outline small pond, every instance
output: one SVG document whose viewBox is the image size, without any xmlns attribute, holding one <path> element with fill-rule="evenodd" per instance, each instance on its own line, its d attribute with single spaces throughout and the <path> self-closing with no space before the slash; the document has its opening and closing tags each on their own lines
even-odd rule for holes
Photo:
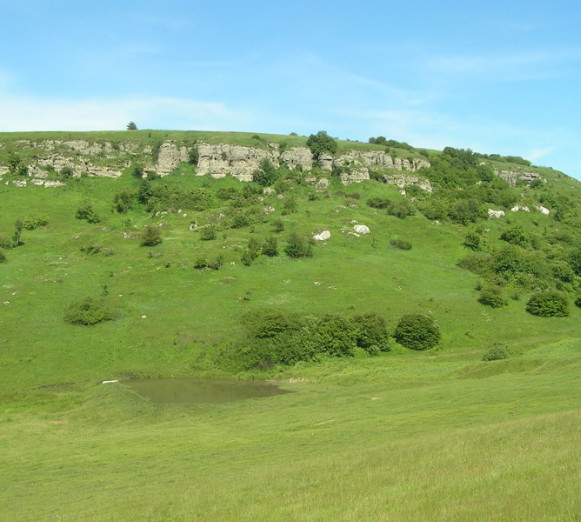
<svg viewBox="0 0 581 522">
<path fill-rule="evenodd" d="M 217 404 L 253 398 L 260 398 L 289 393 L 289 391 L 280 389 L 277 385 L 265 382 L 204 379 L 175 379 L 133 379 L 124 382 L 140 395 L 158 403 L 170 403 L 187 405 L 208 404 Z"/>
</svg>

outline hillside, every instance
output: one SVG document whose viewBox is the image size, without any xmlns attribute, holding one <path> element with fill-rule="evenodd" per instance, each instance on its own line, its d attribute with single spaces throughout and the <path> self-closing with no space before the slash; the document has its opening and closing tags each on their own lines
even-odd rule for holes
<svg viewBox="0 0 581 522">
<path fill-rule="evenodd" d="M 485 517 L 512 520 L 544 510 L 548 520 L 573 520 L 580 507 L 572 478 L 578 450 L 578 418 L 581 270 L 581 183 L 561 173 L 514 157 L 489 156 L 451 148 L 440 151 L 416 149 L 404 143 L 309 142 L 307 137 L 235 133 L 131 131 L 127 132 L 0 134 L 0 414 L 10 464 L 0 471 L 13 494 L 0 516 L 24 520 L 60 516 L 63 520 L 108 519 L 114 511 L 99 515 L 97 506 L 110 504 L 116 489 L 137 482 L 115 511 L 153 520 L 242 520 L 275 514 L 274 519 L 299 519 L 307 508 L 315 521 L 350 513 L 346 519 L 376 519 L 389 501 L 394 519 L 472 519 Z M 158 406 L 122 385 L 108 388 L 98 382 L 132 377 L 228 377 L 276 380 L 297 394 L 210 407 Z M 426 317 L 439 331 L 438 343 L 416 351 L 396 341 L 398 322 L 409 313 Z M 449 487 L 420 479 L 423 495 L 412 493 L 419 468 L 447 476 Z M 76 472 L 75 464 L 59 455 L 60 434 L 89 471 Z M 44 481 L 34 501 L 26 486 L 36 474 Z M 74 499 L 61 509 L 54 498 L 61 487 Z M 195 493 L 174 481 L 174 472 L 196 484 Z M 265 492 L 264 508 L 252 507 L 251 496 Z M 502 360 L 482 361 L 490 350 L 501 352 Z M 99 465 L 110 486 L 98 486 Z M 511 506 L 511 495 L 524 499 L 526 506 Z M 375 480 L 385 484 L 385 496 L 373 487 Z M 335 506 L 337 491 L 351 491 Z M 461 490 L 468 500 L 450 504 Z M 102 441 L 99 430 L 112 426 Z M 527 465 L 524 454 L 537 453 Z M 134 465 L 136 476 L 123 469 Z"/>
</svg>

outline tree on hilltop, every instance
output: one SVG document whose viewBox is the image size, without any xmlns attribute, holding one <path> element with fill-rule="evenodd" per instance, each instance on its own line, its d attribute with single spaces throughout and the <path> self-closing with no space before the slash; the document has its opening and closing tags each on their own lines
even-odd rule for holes
<svg viewBox="0 0 581 522">
<path fill-rule="evenodd" d="M 334 154 L 337 149 L 337 142 L 333 138 L 328 135 L 326 131 L 320 131 L 315 135 L 311 134 L 308 138 L 306 143 L 315 158 L 318 158 L 322 153 Z"/>
<path fill-rule="evenodd" d="M 134 121 L 130 121 L 127 125 L 127 130 L 130 131 L 138 130 L 137 126 Z"/>
</svg>

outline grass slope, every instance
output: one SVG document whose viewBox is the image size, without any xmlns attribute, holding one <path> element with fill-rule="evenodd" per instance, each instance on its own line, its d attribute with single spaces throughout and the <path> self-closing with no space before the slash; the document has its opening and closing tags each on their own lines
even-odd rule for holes
<svg viewBox="0 0 581 522">
<path fill-rule="evenodd" d="M 298 212 L 280 216 L 283 203 L 273 195 L 258 204 L 277 207 L 275 215 L 244 228 L 219 231 L 216 241 L 203 241 L 187 227 L 191 221 L 210 223 L 223 208 L 153 216 L 138 208 L 123 216 L 110 211 L 115 193 L 136 188 L 137 181 L 124 176 L 117 180 L 82 178 L 57 189 L 0 185 L 0 235 L 10 236 L 16 219 L 48 218 L 48 226 L 22 232 L 23 245 L 7 251 L 8 262 L 0 264 L 0 466 L 0 520 L 438 520 L 579 520 L 579 457 L 580 336 L 578 308 L 567 318 L 538 318 L 525 313 L 526 291 L 516 292 L 506 308 L 492 310 L 477 303 L 477 277 L 455 265 L 468 252 L 462 245 L 466 227 L 431 223 L 420 214 L 401 220 L 364 205 L 369 197 L 399 197 L 396 188 L 374 182 L 345 188 L 332 184 L 328 195 L 300 186 L 293 190 Z M 391 342 L 392 351 L 375 357 L 334 358 L 239 374 L 238 378 L 278 380 L 294 394 L 215 406 L 156 406 L 124 386 L 96 384 L 129 374 L 153 376 L 223 375 L 228 371 L 214 361 L 222 349 L 242 334 L 244 313 L 264 310 L 319 314 L 376 312 L 385 317 L 391 331 L 403 313 L 426 313 L 435 316 L 444 336 L 439 349 L 413 353 Z M 315 246 L 313 259 L 260 258 L 247 268 L 239 258 L 250 239 L 278 235 L 281 250 L 293 229 L 304 235 L 330 229 L 331 239 Z M 88 296 L 103 299 L 115 312 L 116 320 L 89 328 L 64 323 L 63 312 L 72 301 Z M 186 190 L 240 187 L 233 179 L 214 180 L 176 173 L 162 182 Z M 518 214 L 510 222 L 544 235 L 563 233 L 562 225 L 546 216 Z M 149 223 L 161 228 L 163 243 L 151 249 L 139 245 L 139 232 Z M 75 218 L 76 208 L 89 198 L 102 221 L 93 225 Z M 482 354 L 493 343 L 509 345 L 510 359 L 482 363 Z M 214 258 L 221 253 L 224 263 L 219 271 L 193 269 L 197 257 Z M 487 241 L 496 245 L 504 224 L 488 222 Z M 346 233 L 356 222 L 369 226 L 371 234 L 357 238 Z M 413 250 L 401 251 L 389 245 L 391 238 L 412 242 Z M 285 232 L 274 233 L 273 219 L 283 219 Z M 102 252 L 90 255 L 81 249 L 98 243 Z M 555 191 L 571 192 L 562 182 Z"/>
</svg>

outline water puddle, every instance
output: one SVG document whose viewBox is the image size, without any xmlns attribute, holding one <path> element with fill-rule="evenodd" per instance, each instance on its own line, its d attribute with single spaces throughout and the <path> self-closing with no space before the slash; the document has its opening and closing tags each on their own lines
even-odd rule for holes
<svg viewBox="0 0 581 522">
<path fill-rule="evenodd" d="M 264 382 L 254 382 L 227 380 L 185 379 L 135 379 L 124 382 L 140 395 L 158 403 L 170 403 L 187 405 L 208 404 L 218 404 L 253 398 L 259 398 L 291 393 L 281 389 L 276 385 Z"/>
</svg>

